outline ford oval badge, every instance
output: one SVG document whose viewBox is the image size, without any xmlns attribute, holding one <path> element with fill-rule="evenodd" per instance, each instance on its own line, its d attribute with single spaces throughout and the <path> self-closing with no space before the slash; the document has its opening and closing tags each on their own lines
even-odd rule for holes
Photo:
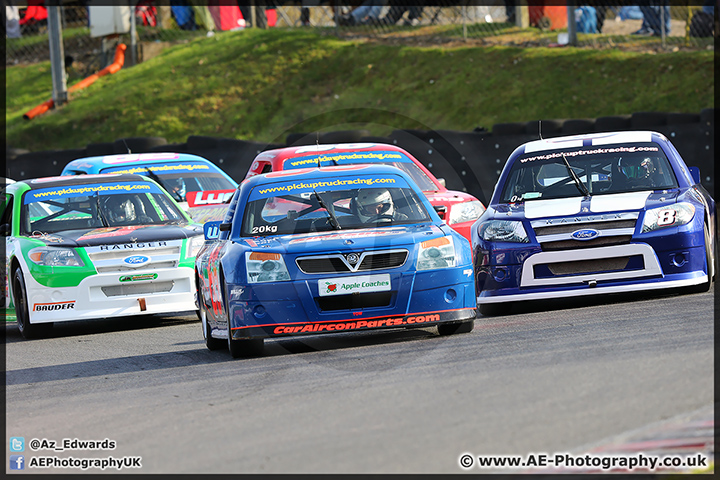
<svg viewBox="0 0 720 480">
<path fill-rule="evenodd" d="M 581 229 L 573 232 L 571 235 L 572 239 L 584 241 L 593 239 L 599 236 L 600 232 L 594 229 Z"/>
<path fill-rule="evenodd" d="M 150 257 L 139 255 L 133 255 L 135 256 L 130 256 L 123 259 L 123 262 L 131 266 L 136 267 L 141 266 L 146 264 L 150 261 Z"/>
</svg>

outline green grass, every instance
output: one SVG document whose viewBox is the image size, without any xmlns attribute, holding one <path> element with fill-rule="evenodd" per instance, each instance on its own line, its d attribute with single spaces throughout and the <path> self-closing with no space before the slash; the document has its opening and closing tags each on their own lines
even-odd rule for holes
<svg viewBox="0 0 720 480">
<path fill-rule="evenodd" d="M 365 127 L 375 135 L 385 135 L 395 128 L 440 129 L 468 131 L 480 126 L 490 129 L 495 123 L 520 122 L 543 119 L 588 118 L 648 111 L 696 113 L 715 104 L 713 50 L 643 53 L 616 49 L 530 48 L 500 46 L 414 47 L 345 40 L 304 29 L 247 30 L 194 39 L 163 50 L 159 55 L 140 64 L 102 78 L 88 88 L 72 93 L 68 104 L 28 121 L 22 114 L 53 96 L 49 63 L 9 67 L 6 71 L 6 144 L 34 151 L 83 147 L 89 143 L 109 142 L 122 137 L 160 136 L 172 143 L 184 143 L 189 135 L 204 135 L 267 142 L 283 142 L 288 132 L 326 131 Z"/>
</svg>

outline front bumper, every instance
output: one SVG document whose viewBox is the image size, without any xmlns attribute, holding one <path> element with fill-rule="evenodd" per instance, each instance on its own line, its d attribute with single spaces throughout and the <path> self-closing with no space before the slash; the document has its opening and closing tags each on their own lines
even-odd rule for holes
<svg viewBox="0 0 720 480">
<path fill-rule="evenodd" d="M 157 270 L 150 272 L 137 271 L 132 273 L 136 278 L 141 275 L 157 276 L 151 280 L 139 280 L 120 282 L 120 277 L 127 276 L 121 273 L 101 273 L 84 278 L 77 287 L 50 288 L 39 284 L 26 274 L 29 313 L 31 323 L 59 322 L 73 320 L 107 318 L 134 315 L 169 313 L 196 310 L 194 270 L 186 267 L 177 267 Z"/>
<path fill-rule="evenodd" d="M 318 291 L 318 283 L 322 278 L 306 278 L 289 282 L 247 285 L 228 285 L 228 308 L 233 338 L 252 338 L 304 334 L 330 333 L 348 330 L 361 330 L 379 328 L 402 328 L 423 327 L 433 324 L 463 321 L 474 318 L 476 305 L 474 280 L 471 266 L 421 272 L 409 271 L 390 274 L 391 289 L 380 303 L 375 306 L 354 308 L 350 301 L 346 307 L 335 305 L 330 309 L 324 309 Z"/>
<path fill-rule="evenodd" d="M 478 286 L 477 304 L 483 304 L 570 297 L 601 294 L 677 288 L 701 284 L 707 280 L 704 247 L 678 242 L 666 242 L 672 244 L 671 248 L 664 250 L 656 249 L 663 243 L 655 241 L 652 245 L 647 243 L 634 243 L 604 247 L 547 252 L 535 251 L 525 257 L 523 263 L 515 264 L 477 266 L 476 271 Z M 518 259 L 524 255 L 513 255 Z"/>
</svg>

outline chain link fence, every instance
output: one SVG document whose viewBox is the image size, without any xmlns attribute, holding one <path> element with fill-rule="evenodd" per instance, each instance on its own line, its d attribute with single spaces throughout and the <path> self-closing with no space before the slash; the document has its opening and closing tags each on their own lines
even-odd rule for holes
<svg viewBox="0 0 720 480">
<path fill-rule="evenodd" d="M 294 2 L 255 2 L 254 7 L 227 0 L 131 0 L 124 4 L 94 6 L 97 1 L 74 1 L 6 0 L 5 15 L 6 43 L 6 66 L 49 60 L 47 21 L 47 6 L 59 4 L 66 67 L 70 80 L 92 74 L 111 63 L 118 42 L 132 47 L 126 65 L 150 58 L 165 46 L 204 36 L 245 28 L 310 28 L 344 38 L 365 38 L 403 44 L 441 45 L 455 41 L 482 45 L 557 46 L 571 45 L 582 48 L 619 48 L 656 50 L 713 49 L 717 26 L 717 1 L 665 2 L 636 0 L 633 5 L 623 1 L 601 2 L 590 0 L 564 3 L 533 0 L 497 0 L 475 5 L 471 2 L 436 2 L 431 5 L 417 5 L 395 0 L 367 0 L 351 5 L 337 5 L 333 2 L 306 0 Z M 106 34 L 97 25 L 115 21 L 114 33 Z"/>
</svg>

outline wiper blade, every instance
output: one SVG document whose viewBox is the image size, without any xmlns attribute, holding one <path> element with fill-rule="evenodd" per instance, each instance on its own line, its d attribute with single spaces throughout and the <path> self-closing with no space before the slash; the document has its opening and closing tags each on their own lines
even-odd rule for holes
<svg viewBox="0 0 720 480">
<path fill-rule="evenodd" d="M 179 193 L 169 190 L 164 182 L 160 178 L 160 177 L 149 169 L 149 167 L 144 167 L 145 171 L 147 172 L 149 177 L 159 184 L 165 190 L 178 202 L 183 202 L 182 198 Z"/>
<path fill-rule="evenodd" d="M 570 175 L 578 189 L 583 195 L 588 197 L 591 196 L 589 191 L 583 182 L 579 178 L 570 165 L 563 152 L 562 157 L 564 161 Z"/>
<path fill-rule="evenodd" d="M 328 214 L 328 219 L 330 224 L 333 228 L 337 230 L 342 229 L 333 210 L 330 209 L 325 203 L 320 195 L 313 189 L 313 193 L 320 206 L 326 210 Z"/>
</svg>

